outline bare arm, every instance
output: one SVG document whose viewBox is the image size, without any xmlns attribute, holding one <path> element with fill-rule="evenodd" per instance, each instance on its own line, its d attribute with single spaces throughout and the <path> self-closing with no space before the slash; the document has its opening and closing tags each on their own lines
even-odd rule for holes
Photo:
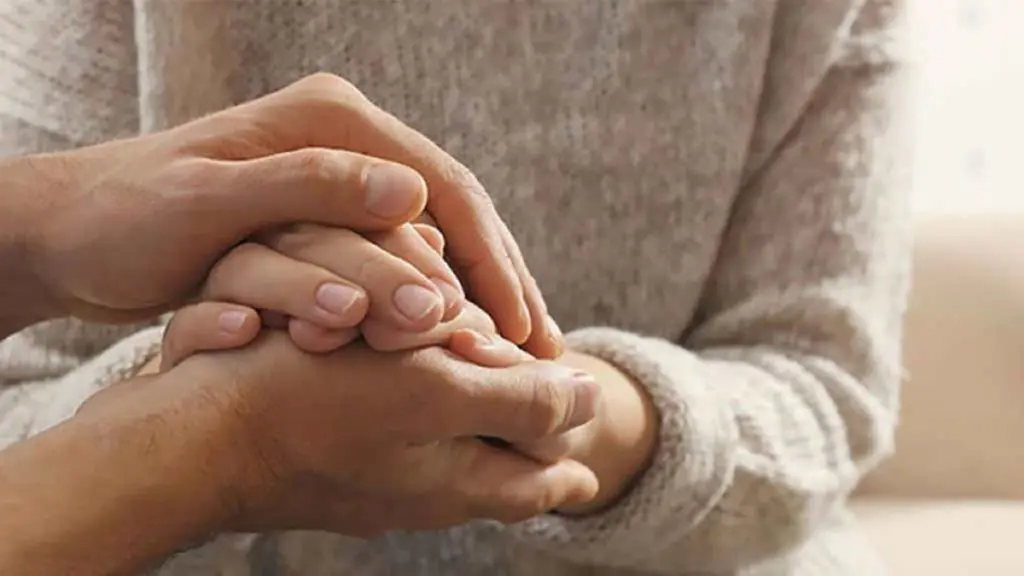
<svg viewBox="0 0 1024 576">
<path fill-rule="evenodd" d="M 0 452 L 0 572 L 26 575 L 71 574 L 130 574 L 139 572 L 184 544 L 204 537 L 223 521 L 225 506 L 214 488 L 220 483 L 211 481 L 226 458 L 218 457 L 218 445 L 211 440 L 218 421 L 204 402 L 191 402 L 186 433 L 182 433 L 182 423 L 165 413 L 109 410 L 75 417 L 52 429 Z M 159 395 L 163 388 L 150 386 L 146 393 Z M 134 395 L 130 399 L 135 402 L 151 400 Z M 145 384 L 148 378 L 122 385 Z M 173 373 L 160 378 L 176 378 Z"/>
<path fill-rule="evenodd" d="M 31 252 L 28 235 L 28 225 L 44 209 L 51 191 L 53 179 L 50 175 L 55 168 L 51 160 L 27 157 L 0 161 L 0 269 L 3 278 L 0 282 L 0 340 L 31 324 L 45 320 L 54 316 L 58 308 L 57 304 L 48 297 L 41 281 L 35 274 L 30 263 Z"/>
</svg>

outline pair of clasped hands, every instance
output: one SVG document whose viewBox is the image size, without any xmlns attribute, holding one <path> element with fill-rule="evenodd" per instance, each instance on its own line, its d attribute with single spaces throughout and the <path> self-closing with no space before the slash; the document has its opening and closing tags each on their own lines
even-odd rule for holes
<svg viewBox="0 0 1024 576">
<path fill-rule="evenodd" d="M 23 302 L 4 330 L 64 314 L 101 322 L 127 322 L 176 311 L 166 330 L 160 355 L 136 376 L 95 394 L 78 412 L 63 434 L 104 438 L 153 426 L 149 434 L 163 446 L 177 496 L 155 503 L 169 526 L 174 517 L 189 531 L 319 529 L 363 536 L 388 530 L 441 528 L 481 517 L 513 522 L 551 511 L 577 515 L 595 512 L 615 500 L 642 469 L 653 449 L 651 403 L 635 383 L 604 361 L 563 350 L 563 340 L 513 239 L 475 177 L 438 147 L 375 106 L 342 78 L 315 74 L 273 94 L 166 131 L 12 164 L 8 173 L 34 192 L 13 222 L 31 273 L 7 287 L 21 291 L 6 298 Z M 62 443 L 60 430 L 34 443 Z M 417 222 L 426 213 L 437 222 Z"/>
</svg>

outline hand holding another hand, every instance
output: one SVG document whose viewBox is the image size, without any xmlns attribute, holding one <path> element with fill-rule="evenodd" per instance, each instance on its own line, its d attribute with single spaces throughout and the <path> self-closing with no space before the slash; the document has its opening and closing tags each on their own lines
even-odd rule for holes
<svg viewBox="0 0 1024 576">
<path fill-rule="evenodd" d="M 283 333 L 267 331 L 248 347 L 227 352 L 197 354 L 158 376 L 128 382 L 98 394 L 83 407 L 79 417 L 113 423 L 138 414 L 158 413 L 181 434 L 201 434 L 207 438 L 216 473 L 207 478 L 216 494 L 225 494 L 222 530 L 320 529 L 364 536 L 391 529 L 429 529 L 457 524 L 479 517 L 515 522 L 569 503 L 589 500 L 599 488 L 590 470 L 569 460 L 548 464 L 489 446 L 474 437 L 490 435 L 523 443 L 558 434 L 586 423 L 594 414 L 597 390 L 588 376 L 550 362 L 533 361 L 499 371 L 474 365 L 439 348 L 381 354 L 357 343 L 328 354 L 312 355 L 299 351 Z"/>
<path fill-rule="evenodd" d="M 517 247 L 484 190 L 472 173 L 427 139 L 368 101 L 358 90 L 337 76 L 314 75 L 270 95 L 163 132 L 56 154 L 3 160 L 3 167 L 12 188 L 24 188 L 1 223 L 7 240 L 0 250 L 16 267 L 19 307 L 0 319 L 0 337 L 31 322 L 67 315 L 108 323 L 146 319 L 192 300 L 214 264 L 239 243 L 300 223 L 314 223 L 365 233 L 392 230 L 428 209 L 448 240 L 451 260 L 463 273 L 468 293 L 494 318 L 503 335 L 543 357 L 555 357 L 561 345 L 560 335 L 548 331 L 545 305 Z M 439 318 L 429 313 L 410 328 L 426 329 Z"/>
</svg>

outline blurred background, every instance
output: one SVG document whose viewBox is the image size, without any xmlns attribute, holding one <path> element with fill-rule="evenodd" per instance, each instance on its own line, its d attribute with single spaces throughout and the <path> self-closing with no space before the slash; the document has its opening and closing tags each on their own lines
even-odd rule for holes
<svg viewBox="0 0 1024 576">
<path fill-rule="evenodd" d="M 914 278 L 905 325 L 904 384 L 896 455 L 863 482 L 855 507 L 872 540 L 884 553 L 893 576 L 962 576 L 976 573 L 1003 576 L 1024 574 L 1024 554 L 1019 535 L 1024 533 L 1024 462 L 1020 448 L 1024 432 L 1024 253 L 1020 247 L 1024 234 L 1024 0 L 908 0 L 913 55 L 918 73 L 913 198 L 918 217 L 915 223 Z"/>
<path fill-rule="evenodd" d="M 917 123 L 918 136 L 915 167 L 915 203 L 918 211 L 926 213 L 993 212 L 1024 211 L 1024 61 L 1024 0 L 911 0 L 910 9 L 915 57 L 921 75 L 917 96 L 919 100 Z"/>
</svg>

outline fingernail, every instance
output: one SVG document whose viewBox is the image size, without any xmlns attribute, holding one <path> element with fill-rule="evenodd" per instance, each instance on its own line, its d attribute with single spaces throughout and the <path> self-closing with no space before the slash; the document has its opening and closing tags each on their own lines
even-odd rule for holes
<svg viewBox="0 0 1024 576">
<path fill-rule="evenodd" d="M 431 280 L 438 289 L 442 296 L 443 296 L 446 309 L 451 307 L 463 299 L 463 295 L 462 291 L 446 281 L 438 278 L 431 278 Z"/>
<path fill-rule="evenodd" d="M 234 333 L 239 331 L 243 326 L 248 316 L 244 313 L 239 311 L 228 311 L 219 315 L 218 320 L 218 325 L 221 330 L 228 333 Z"/>
<path fill-rule="evenodd" d="M 420 286 L 412 284 L 405 284 L 396 290 L 393 297 L 394 304 L 400 313 L 407 318 L 414 321 L 420 320 L 431 313 L 433 309 L 441 304 L 436 293 Z"/>
<path fill-rule="evenodd" d="M 344 315 L 360 296 L 360 292 L 354 288 L 346 285 L 335 283 L 326 283 L 319 287 L 316 293 L 315 298 L 317 305 L 324 310 L 333 315 Z"/>
<path fill-rule="evenodd" d="M 410 168 L 401 165 L 381 163 L 371 167 L 365 177 L 366 208 L 371 214 L 383 218 L 392 218 L 406 214 L 413 209 L 425 185 L 421 176 Z"/>
<path fill-rule="evenodd" d="M 572 429 L 590 421 L 596 416 L 600 394 L 600 389 L 592 374 L 576 370 L 569 379 L 562 381 L 564 385 L 571 387 L 574 397 L 573 410 L 567 422 Z"/>
</svg>

